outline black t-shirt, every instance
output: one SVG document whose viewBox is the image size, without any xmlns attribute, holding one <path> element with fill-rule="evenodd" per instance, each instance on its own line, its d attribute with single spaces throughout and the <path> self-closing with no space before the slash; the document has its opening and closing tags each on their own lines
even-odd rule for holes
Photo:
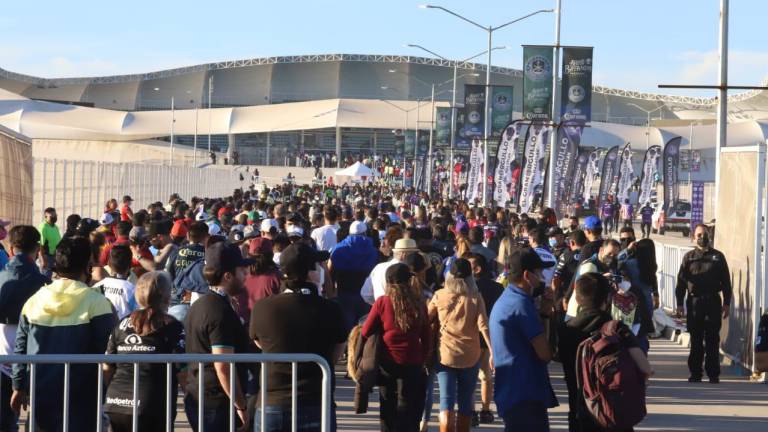
<svg viewBox="0 0 768 432">
<path fill-rule="evenodd" d="M 287 292 L 261 300 L 253 306 L 250 322 L 250 336 L 258 341 L 264 353 L 312 353 L 320 355 L 327 360 L 333 371 L 334 366 L 332 357 L 335 346 L 346 341 L 347 333 L 344 319 L 339 305 L 314 293 L 304 294 L 297 292 Z M 291 377 L 292 369 L 290 363 L 278 363 L 269 365 L 267 380 L 267 405 L 291 406 Z M 322 371 L 317 365 L 310 363 L 298 363 L 297 387 L 299 403 L 319 406 L 321 402 L 322 380 Z"/>
<path fill-rule="evenodd" d="M 210 292 L 201 297 L 191 305 L 185 322 L 186 334 L 186 349 L 188 353 L 211 354 L 213 348 L 232 348 L 235 354 L 256 352 L 243 325 L 233 307 L 228 297 L 215 292 Z M 228 404 L 229 399 L 219 383 L 212 363 L 205 363 L 204 368 L 204 395 L 206 406 L 214 408 Z M 198 396 L 198 363 L 190 363 L 189 368 L 191 375 L 188 381 L 187 390 L 196 400 Z M 247 380 L 247 372 L 250 365 L 238 363 L 236 367 L 241 389 L 245 391 Z"/>
<path fill-rule="evenodd" d="M 122 320 L 112 332 L 109 339 L 106 354 L 181 354 L 185 353 L 184 342 L 184 326 L 172 316 L 166 316 L 166 324 L 158 329 L 148 334 L 141 336 L 137 335 L 129 316 Z M 151 414 L 164 418 L 166 399 L 166 365 L 161 363 L 140 363 L 139 368 L 139 379 L 138 410 L 139 414 Z M 113 366 L 117 368 L 107 391 L 105 406 L 105 412 L 132 414 L 133 384 L 133 363 L 121 363 Z M 178 368 L 174 364 L 172 376 L 173 381 L 171 389 L 175 389 L 177 385 L 176 378 Z M 173 404 L 176 399 L 174 391 Z"/>
</svg>

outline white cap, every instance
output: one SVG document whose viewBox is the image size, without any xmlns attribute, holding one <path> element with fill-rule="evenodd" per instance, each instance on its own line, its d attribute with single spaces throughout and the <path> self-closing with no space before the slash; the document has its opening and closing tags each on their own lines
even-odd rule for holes
<svg viewBox="0 0 768 432">
<path fill-rule="evenodd" d="M 99 220 L 100 225 L 111 225 L 114 221 L 114 220 L 113 216 L 109 213 L 104 213 Z"/>
<path fill-rule="evenodd" d="M 208 220 L 208 215 L 203 211 L 201 211 L 196 214 L 195 219 L 196 221 L 200 221 L 204 222 L 204 221 Z"/>
<path fill-rule="evenodd" d="M 276 230 L 279 230 L 279 226 L 278 222 L 274 219 L 264 219 L 263 221 L 262 219 L 260 231 L 263 232 L 270 232 L 272 227 Z"/>
<path fill-rule="evenodd" d="M 354 221 L 350 226 L 349 230 L 349 234 L 351 235 L 355 235 L 364 234 L 367 232 L 367 226 L 364 222 L 358 221 Z"/>
<path fill-rule="evenodd" d="M 218 224 L 214 223 L 210 223 L 212 224 L 209 224 L 209 235 L 214 236 L 219 235 L 221 232 L 221 228 Z"/>
<path fill-rule="evenodd" d="M 296 225 L 290 224 L 292 225 L 287 225 L 286 230 L 289 237 L 294 236 L 303 237 L 304 233 L 304 230 L 300 227 Z"/>
</svg>

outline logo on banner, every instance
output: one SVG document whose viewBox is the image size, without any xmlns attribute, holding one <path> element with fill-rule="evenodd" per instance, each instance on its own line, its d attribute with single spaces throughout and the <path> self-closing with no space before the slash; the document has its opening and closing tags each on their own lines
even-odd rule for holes
<svg viewBox="0 0 768 432">
<path fill-rule="evenodd" d="M 568 90 L 568 98 L 570 102 L 575 103 L 579 103 L 583 101 L 586 95 L 585 89 L 580 85 L 572 85 Z"/>
<path fill-rule="evenodd" d="M 549 79 L 552 69 L 552 64 L 548 58 L 540 55 L 534 55 L 528 59 L 525 65 L 525 75 L 531 80 L 536 82 Z"/>
<path fill-rule="evenodd" d="M 505 111 L 509 109 L 511 104 L 511 102 L 507 96 L 503 94 L 501 94 L 496 96 L 494 100 L 493 107 L 496 110 L 500 110 Z"/>
</svg>

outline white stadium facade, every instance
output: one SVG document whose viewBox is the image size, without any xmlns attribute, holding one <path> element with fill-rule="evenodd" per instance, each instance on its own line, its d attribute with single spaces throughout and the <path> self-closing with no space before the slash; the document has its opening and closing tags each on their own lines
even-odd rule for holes
<svg viewBox="0 0 768 432">
<path fill-rule="evenodd" d="M 346 153 L 385 153 L 393 150 L 393 129 L 429 129 L 431 119 L 430 84 L 436 83 L 436 106 L 451 106 L 454 66 L 458 67 L 457 103 L 463 103 L 464 84 L 484 84 L 485 65 L 409 56 L 331 54 L 264 58 L 212 63 L 142 74 L 83 78 L 41 78 L 0 70 L 0 125 L 31 139 L 34 155 L 66 155 L 116 161 L 140 160 L 144 156 L 160 159 L 172 133 L 180 155 L 190 151 L 196 139 L 198 148 L 207 150 L 209 133 L 215 150 L 222 151 L 237 149 L 242 164 L 280 164 L 287 154 L 298 150 Z M 592 101 L 593 122 L 583 135 L 582 145 L 608 147 L 631 142 L 638 164 L 647 145 L 662 145 L 673 136 L 683 136 L 682 147 L 701 151 L 701 170 L 691 173 L 691 180 L 713 181 L 715 98 L 671 96 L 595 86 Z M 729 97 L 728 146 L 749 145 L 765 141 L 768 134 L 768 92 L 753 91 Z M 522 71 L 493 66 L 491 84 L 514 86 L 514 114 L 518 118 L 522 105 Z"/>
</svg>

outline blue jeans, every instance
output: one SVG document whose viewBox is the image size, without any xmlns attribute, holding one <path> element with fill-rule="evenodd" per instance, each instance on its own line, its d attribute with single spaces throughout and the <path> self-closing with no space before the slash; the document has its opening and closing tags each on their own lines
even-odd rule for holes
<svg viewBox="0 0 768 432">
<path fill-rule="evenodd" d="M 468 368 L 456 369 L 440 364 L 436 367 L 440 393 L 440 411 L 453 411 L 456 404 L 458 403 L 458 414 L 467 416 L 472 415 L 474 408 L 474 395 L 478 377 L 478 364 Z"/>
<path fill-rule="evenodd" d="M 229 431 L 229 405 L 224 405 L 216 408 L 205 408 L 203 415 L 203 423 L 204 431 Z M 199 423 L 198 418 L 198 406 L 197 401 L 192 394 L 187 393 L 184 398 L 184 407 L 187 418 L 193 431 L 197 432 Z M 241 423 L 239 418 L 236 414 L 235 419 L 236 427 L 240 427 Z"/>
<path fill-rule="evenodd" d="M 505 428 L 505 432 L 514 432 L 518 431 L 535 432 L 549 432 L 548 413 L 543 403 L 532 401 L 526 401 L 518 403 L 504 412 L 500 413 L 504 421 Z"/>
<path fill-rule="evenodd" d="M 292 418 L 292 414 L 291 407 L 284 407 L 277 405 L 267 405 L 265 408 L 266 415 L 265 420 L 265 432 L 275 432 L 291 430 Z M 297 415 L 297 430 L 308 432 L 321 430 L 322 410 L 320 406 L 308 405 L 303 405 L 299 404 Z M 254 431 L 261 431 L 261 410 L 258 404 L 254 418 Z M 336 430 L 335 408 L 331 407 L 331 432 Z"/>
<path fill-rule="evenodd" d="M 178 304 L 170 306 L 168 310 L 168 314 L 172 316 L 176 319 L 183 324 L 190 307 L 190 304 L 186 303 L 181 303 L 183 304 Z"/>
<path fill-rule="evenodd" d="M 431 414 L 433 405 L 434 393 L 434 384 L 436 377 L 436 372 L 433 368 L 427 378 L 425 401 L 424 409 L 422 419 L 422 421 L 427 421 L 431 418 Z"/>
<path fill-rule="evenodd" d="M 350 331 L 354 326 L 358 325 L 361 318 L 369 313 L 371 306 L 364 301 L 358 292 L 345 292 L 343 291 L 338 293 L 336 300 L 341 308 L 347 331 Z"/>
</svg>

